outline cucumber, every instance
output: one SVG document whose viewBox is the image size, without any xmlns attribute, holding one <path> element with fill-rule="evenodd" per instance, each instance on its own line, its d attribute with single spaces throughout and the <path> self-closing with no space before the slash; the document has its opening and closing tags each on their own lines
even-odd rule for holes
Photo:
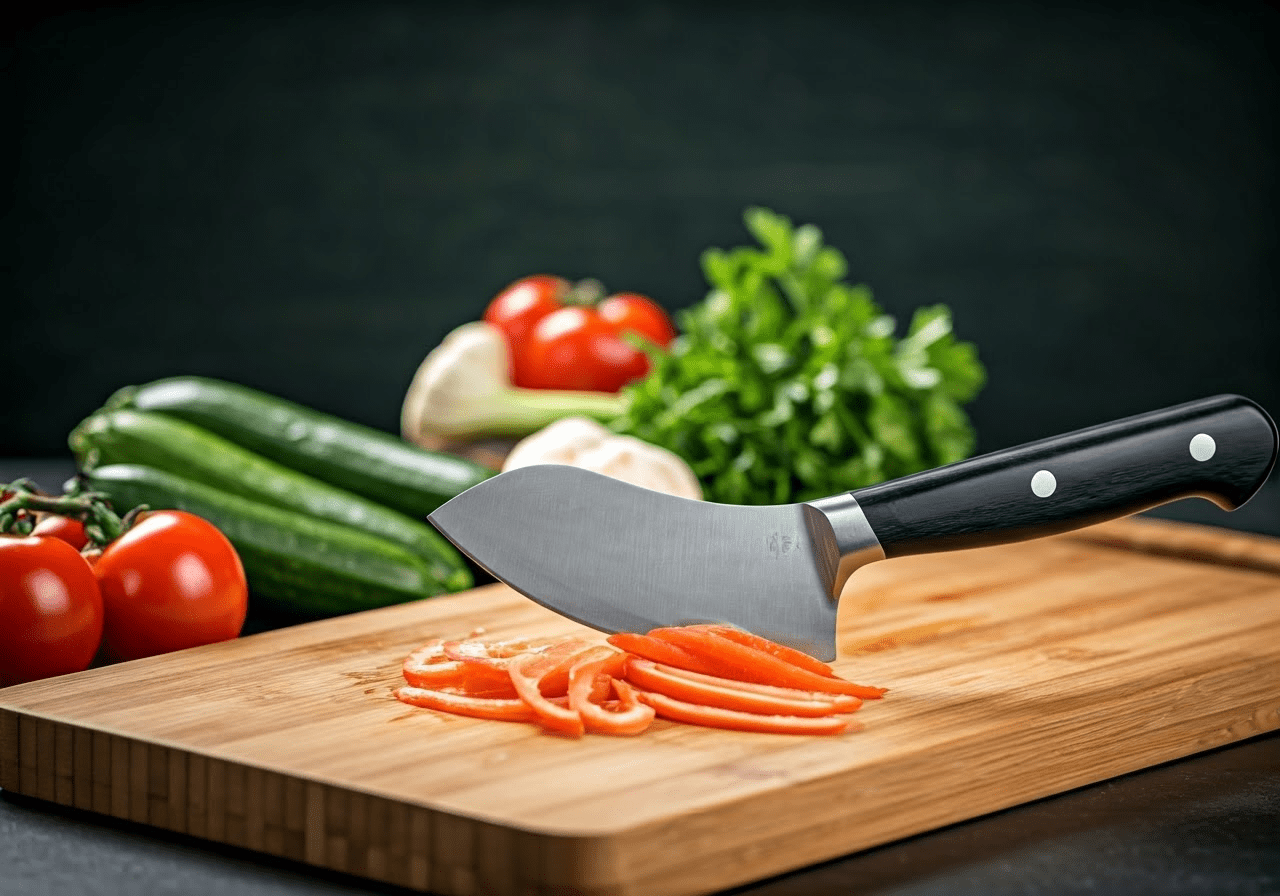
<svg viewBox="0 0 1280 896">
<path fill-rule="evenodd" d="M 460 554 L 430 525 L 257 455 L 223 438 L 184 421 L 157 413 L 110 409 L 93 414 L 73 430 L 68 441 L 83 470 L 110 464 L 137 464 L 148 466 L 242 497 L 356 528 L 409 548 L 426 561 L 433 576 L 449 590 L 461 590 L 473 585 L 472 576 Z"/>
<path fill-rule="evenodd" d="M 431 597 L 446 590 L 424 561 L 402 546 L 350 527 L 300 514 L 235 495 L 150 467 L 130 463 L 100 466 L 81 475 L 81 487 L 106 494 L 119 514 L 143 503 L 153 509 L 184 510 L 206 519 L 226 535 L 240 556 L 252 595 L 274 610 L 309 618 L 333 616 Z"/>
<path fill-rule="evenodd" d="M 183 376 L 120 389 L 108 400 L 107 407 L 159 412 L 186 420 L 272 460 L 419 519 L 468 488 L 494 475 L 490 469 L 454 456 L 428 451 L 390 434 L 344 420 L 244 386 L 210 378 Z"/>
</svg>

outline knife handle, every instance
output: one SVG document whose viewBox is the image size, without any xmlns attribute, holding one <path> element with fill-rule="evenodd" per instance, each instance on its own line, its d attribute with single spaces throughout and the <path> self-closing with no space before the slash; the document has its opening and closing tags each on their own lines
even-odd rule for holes
<svg viewBox="0 0 1280 896">
<path fill-rule="evenodd" d="M 1260 406 L 1238 395 L 1220 395 L 1111 422 L 969 459 L 852 492 L 888 557 L 987 546 L 1046 536 L 1135 513 L 1181 498 L 1202 497 L 1229 511 L 1243 505 L 1265 482 L 1277 459 L 1277 426 Z"/>
</svg>

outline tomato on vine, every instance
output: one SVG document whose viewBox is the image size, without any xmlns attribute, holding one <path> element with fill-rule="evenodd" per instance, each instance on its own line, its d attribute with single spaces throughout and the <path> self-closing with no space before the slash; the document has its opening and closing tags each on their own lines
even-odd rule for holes
<svg viewBox="0 0 1280 896">
<path fill-rule="evenodd" d="M 504 289 L 491 301 L 484 314 L 484 321 L 504 332 L 510 350 L 512 383 L 522 386 L 526 385 L 529 377 L 528 362 L 524 348 L 533 329 L 541 319 L 562 306 L 571 289 L 570 283 L 563 278 L 549 275 L 534 275 L 514 282 Z"/>
<path fill-rule="evenodd" d="M 56 537 L 0 535 L 0 687 L 83 670 L 88 667 L 99 647 L 104 625 L 103 601 L 91 567 L 75 548 Z"/>
<path fill-rule="evenodd" d="M 658 345 L 665 347 L 676 337 L 675 328 L 665 311 L 650 298 L 634 293 L 619 293 L 604 299 L 598 307 L 600 317 L 619 330 L 636 332 Z"/>
<path fill-rule="evenodd" d="M 200 517 L 180 511 L 134 509 L 120 519 L 98 492 L 50 496 L 40 492 L 26 479 L 8 486 L 0 504 L 0 685 L 86 669 L 101 646 L 107 658 L 127 660 L 238 637 L 247 616 L 248 588 L 242 565 L 231 543 L 215 526 Z M 76 537 L 86 540 L 83 554 L 73 545 Z"/>
<path fill-rule="evenodd" d="M 88 544 L 89 540 L 84 528 L 84 524 L 80 520 L 55 514 L 48 514 L 35 525 L 32 534 L 37 536 L 57 538 L 69 544 L 78 551 L 82 550 Z"/>
<path fill-rule="evenodd" d="M 665 349 L 677 333 L 664 309 L 651 299 L 635 293 L 621 293 L 602 298 L 604 288 L 595 280 L 585 280 L 575 285 L 552 275 L 534 275 L 514 282 L 496 296 L 487 307 L 483 320 L 504 332 L 510 352 L 512 383 L 518 387 L 616 392 L 628 383 L 647 375 L 650 366 L 648 356 L 623 338 L 623 334 L 631 331 Z"/>
<path fill-rule="evenodd" d="M 142 512 L 133 527 L 106 546 L 94 567 L 107 615 L 102 644 L 110 658 L 129 660 L 238 637 L 247 615 L 248 592 L 243 567 L 232 545 L 218 529 L 199 516 L 180 511 Z"/>
</svg>

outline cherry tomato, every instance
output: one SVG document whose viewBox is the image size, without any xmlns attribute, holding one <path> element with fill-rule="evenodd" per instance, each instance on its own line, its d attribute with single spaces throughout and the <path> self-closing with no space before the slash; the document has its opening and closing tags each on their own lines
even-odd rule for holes
<svg viewBox="0 0 1280 896">
<path fill-rule="evenodd" d="M 68 543 L 78 551 L 83 549 L 88 542 L 82 521 L 50 513 L 35 526 L 32 535 L 57 538 Z"/>
<path fill-rule="evenodd" d="M 558 310 L 539 321 L 528 341 L 529 383 L 530 388 L 544 388 L 616 392 L 629 381 L 643 377 L 648 372 L 648 357 L 620 338 L 614 326 L 604 320 L 593 308 L 567 307 Z"/>
<path fill-rule="evenodd" d="M 664 310 L 649 298 L 635 293 L 614 294 L 600 301 L 603 289 L 597 281 L 587 279 L 575 285 L 551 275 L 535 275 L 512 283 L 491 302 L 483 318 L 504 333 L 510 351 L 512 383 L 523 388 L 568 389 L 615 392 L 630 381 L 644 377 L 649 369 L 648 357 L 621 338 L 621 334 L 632 330 L 664 348 L 677 335 Z"/>
<path fill-rule="evenodd" d="M 601 302 L 598 308 L 600 316 L 615 327 L 617 332 L 631 331 L 641 335 L 658 345 L 665 347 L 675 338 L 676 332 L 666 312 L 651 299 L 635 293 L 621 293 L 610 296 Z"/>
<path fill-rule="evenodd" d="M 86 670 L 99 647 L 104 627 L 104 605 L 91 567 L 72 546 L 57 538 L 0 536 L 0 686 Z"/>
<path fill-rule="evenodd" d="M 246 619 L 248 592 L 242 565 L 232 545 L 216 527 L 196 515 L 178 511 L 160 511 L 143 514 L 134 526 L 104 549 L 94 568 L 101 590 L 106 616 L 103 643 L 108 655 L 117 659 L 132 659 L 235 638 Z"/>
<path fill-rule="evenodd" d="M 534 275 L 516 281 L 508 286 L 491 301 L 484 315 L 484 320 L 505 334 L 510 353 L 512 382 L 516 385 L 528 387 L 528 364 L 525 349 L 530 334 L 539 320 L 559 308 L 570 289 L 569 281 L 550 275 Z"/>
</svg>

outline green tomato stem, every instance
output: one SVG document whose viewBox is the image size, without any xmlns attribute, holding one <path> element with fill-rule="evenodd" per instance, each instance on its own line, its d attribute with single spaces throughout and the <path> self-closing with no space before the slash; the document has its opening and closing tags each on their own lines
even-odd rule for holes
<svg viewBox="0 0 1280 896">
<path fill-rule="evenodd" d="M 119 537 L 127 528 L 126 523 L 110 509 L 105 493 L 87 492 L 57 496 L 41 494 L 30 480 L 22 479 L 4 487 L 4 491 L 13 493 L 0 504 L 0 532 L 29 534 L 32 513 L 50 513 L 81 521 L 85 525 L 86 534 L 96 547 L 102 547 Z"/>
</svg>

